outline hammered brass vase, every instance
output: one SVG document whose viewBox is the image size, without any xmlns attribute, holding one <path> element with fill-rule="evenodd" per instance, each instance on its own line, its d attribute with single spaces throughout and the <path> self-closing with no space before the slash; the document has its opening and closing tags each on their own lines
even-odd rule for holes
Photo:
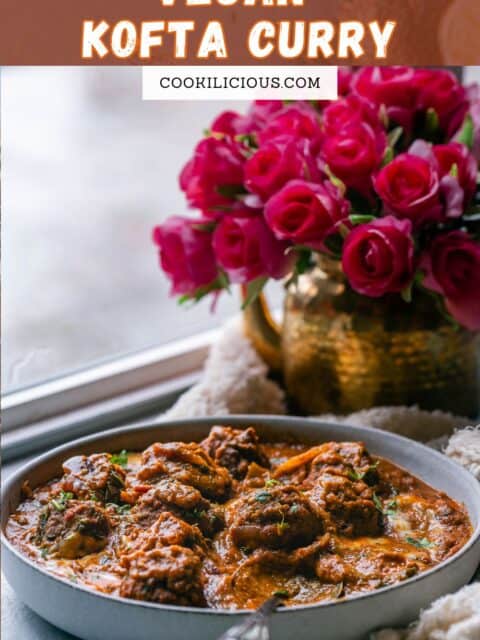
<svg viewBox="0 0 480 640">
<path fill-rule="evenodd" d="M 416 292 L 412 302 L 408 303 L 396 294 L 379 299 L 371 299 L 355 293 L 347 285 L 338 263 L 328 259 L 324 259 L 313 271 L 300 277 L 297 283 L 288 288 L 285 300 L 283 326 L 279 327 L 273 320 L 262 296 L 245 310 L 245 330 L 258 352 L 274 372 L 282 376 L 294 412 L 308 414 L 345 414 L 376 406 L 415 405 L 428 410 L 438 409 L 469 417 L 478 417 L 480 406 L 479 379 L 479 335 L 454 326 L 438 310 L 432 297 L 427 292 Z"/>
</svg>

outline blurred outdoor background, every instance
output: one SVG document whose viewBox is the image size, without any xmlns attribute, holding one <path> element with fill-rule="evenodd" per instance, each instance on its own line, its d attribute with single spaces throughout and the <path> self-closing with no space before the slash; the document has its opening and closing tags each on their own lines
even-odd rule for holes
<svg viewBox="0 0 480 640">
<path fill-rule="evenodd" d="M 2 162 L 2 392 L 8 391 L 82 368 L 100 361 L 183 337 L 217 325 L 240 306 L 237 296 L 222 295 L 216 314 L 211 315 L 209 299 L 191 309 L 180 308 L 168 295 L 169 283 L 160 271 L 151 238 L 151 228 L 170 214 L 188 212 L 176 177 L 202 133 L 217 113 L 225 108 L 245 110 L 246 104 L 230 102 L 141 102 L 141 72 L 139 68 L 14 67 L 2 69 L 1 88 Z M 465 81 L 480 81 L 480 67 L 465 69 Z"/>
<path fill-rule="evenodd" d="M 214 116 L 229 105 L 216 102 L 142 102 L 140 68 L 8 68 L 2 70 L 2 150 L 3 216 L 2 383 L 4 392 L 90 365 L 97 361 L 159 344 L 216 326 L 239 305 L 236 297 L 223 296 L 215 315 L 211 315 L 208 300 L 192 309 L 181 308 L 168 296 L 169 284 L 159 267 L 151 236 L 152 227 L 170 214 L 188 212 L 176 176 Z M 230 108 L 246 107 L 237 103 Z"/>
</svg>

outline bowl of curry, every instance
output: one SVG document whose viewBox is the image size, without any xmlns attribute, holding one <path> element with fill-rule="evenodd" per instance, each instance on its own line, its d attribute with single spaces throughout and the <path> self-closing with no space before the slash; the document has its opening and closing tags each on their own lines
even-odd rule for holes
<svg viewBox="0 0 480 640">
<path fill-rule="evenodd" d="M 359 638 L 378 626 L 408 623 L 431 600 L 469 581 L 480 559 L 479 535 L 480 491 L 476 479 L 445 457 L 421 445 L 388 433 L 294 418 L 232 417 L 172 422 L 143 427 L 124 428 L 80 440 L 50 453 L 17 473 L 8 482 L 2 502 L 6 578 L 31 607 L 52 622 L 84 639 L 215 638 L 247 610 L 255 609 L 274 593 L 282 598 L 283 606 L 272 618 L 272 638 Z"/>
</svg>

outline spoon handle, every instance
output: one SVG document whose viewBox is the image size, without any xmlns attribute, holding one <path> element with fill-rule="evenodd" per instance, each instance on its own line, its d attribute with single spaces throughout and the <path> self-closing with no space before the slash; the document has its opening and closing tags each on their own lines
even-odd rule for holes
<svg viewBox="0 0 480 640">
<path fill-rule="evenodd" d="M 282 600 L 279 596 L 274 595 L 265 601 L 256 611 L 251 614 L 241 623 L 232 627 L 219 637 L 218 640 L 269 640 L 270 636 L 269 631 L 269 622 L 271 616 Z"/>
</svg>

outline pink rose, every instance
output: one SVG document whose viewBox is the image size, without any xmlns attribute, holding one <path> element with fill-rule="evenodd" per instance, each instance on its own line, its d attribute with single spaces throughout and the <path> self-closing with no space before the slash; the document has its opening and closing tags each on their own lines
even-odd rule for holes
<svg viewBox="0 0 480 640">
<path fill-rule="evenodd" d="M 470 109 L 470 113 L 473 123 L 474 129 L 473 148 L 472 150 L 477 162 L 480 166 L 480 98 L 478 101 L 472 104 Z"/>
<path fill-rule="evenodd" d="M 346 96 L 350 93 L 351 89 L 352 81 L 355 73 L 351 67 L 342 66 L 338 67 L 337 80 L 337 90 L 339 98 Z M 327 106 L 335 103 L 337 101 L 327 100 L 318 100 L 320 101 L 315 101 L 314 105 L 318 110 L 322 111 Z"/>
<path fill-rule="evenodd" d="M 465 145 L 454 142 L 442 145 L 435 145 L 433 148 L 433 153 L 436 160 L 441 179 L 450 176 L 458 182 L 463 192 L 463 210 L 469 204 L 476 190 L 477 176 L 478 165 L 474 157 Z"/>
<path fill-rule="evenodd" d="M 382 200 L 386 212 L 400 218 L 406 218 L 412 221 L 416 228 L 427 222 L 440 221 L 444 218 L 444 207 L 441 200 L 440 179 L 437 171 L 433 163 L 426 159 L 412 153 L 405 153 L 398 156 L 391 162 L 382 168 L 374 180 L 374 186 L 377 193 Z"/>
<path fill-rule="evenodd" d="M 284 109 L 284 103 L 280 100 L 254 100 L 249 110 L 248 114 L 258 122 L 262 122 L 264 123 L 275 114 Z"/>
<path fill-rule="evenodd" d="M 254 127 L 250 119 L 245 116 L 234 111 L 224 111 L 217 116 L 212 123 L 210 129 L 214 133 L 220 133 L 232 137 L 242 134 L 249 133 Z"/>
<path fill-rule="evenodd" d="M 428 251 L 422 256 L 421 265 L 425 272 L 424 286 L 444 296 L 447 309 L 458 322 L 474 332 L 480 330 L 480 244 L 476 242 L 464 231 L 454 231 L 435 237 Z"/>
<path fill-rule="evenodd" d="M 327 134 L 334 135 L 343 127 L 352 123 L 358 123 L 365 122 L 374 130 L 378 130 L 383 128 L 378 112 L 378 107 L 374 105 L 358 95 L 352 94 L 342 99 L 330 103 L 323 112 L 323 125 Z"/>
<path fill-rule="evenodd" d="M 421 111 L 434 110 L 439 118 L 440 129 L 449 139 L 455 133 L 463 121 L 468 109 L 468 102 L 465 88 L 460 84 L 453 73 L 445 69 L 417 69 L 415 76 L 415 85 L 418 89 L 417 109 Z"/>
<path fill-rule="evenodd" d="M 344 66 L 340 66 L 338 69 L 338 95 L 343 96 L 347 95 L 350 91 L 354 75 L 354 72 L 351 67 Z"/>
<path fill-rule="evenodd" d="M 474 84 L 467 88 L 469 103 L 469 115 L 473 124 L 473 145 L 472 152 L 478 164 L 480 165 L 480 84 Z M 463 123 L 460 123 L 458 134 L 462 129 Z"/>
<path fill-rule="evenodd" d="M 348 186 L 368 197 L 372 190 L 372 175 L 382 162 L 386 146 L 386 137 L 384 133 L 374 132 L 370 126 L 363 122 L 353 122 L 346 125 L 336 133 L 332 133 L 326 137 L 321 148 L 320 157 L 329 168 L 331 172 Z"/>
<path fill-rule="evenodd" d="M 215 256 L 212 247 L 212 233 L 200 229 L 201 222 L 177 216 L 169 217 L 162 225 L 153 228 L 153 240 L 159 249 L 160 265 L 172 281 L 171 295 L 184 294 L 193 294 L 197 288 L 213 283 L 217 276 L 217 270 Z"/>
<path fill-rule="evenodd" d="M 210 127 L 212 132 L 217 133 L 221 133 L 232 137 L 244 134 L 254 134 L 260 130 L 271 116 L 283 108 L 283 104 L 281 101 L 269 100 L 257 100 L 252 103 L 246 115 L 240 114 L 234 111 L 227 111 L 223 112 L 217 116 Z"/>
<path fill-rule="evenodd" d="M 291 258 L 286 253 L 287 244 L 276 240 L 261 215 L 252 217 L 238 217 L 227 215 L 222 218 L 214 233 L 213 245 L 218 263 L 228 275 L 232 283 L 246 283 L 261 276 L 277 278 L 283 277 L 291 267 Z"/>
<path fill-rule="evenodd" d="M 342 258 L 342 264 L 343 270 L 352 288 L 359 293 L 372 297 L 380 297 L 387 293 L 394 292 L 400 292 L 408 286 L 412 280 L 414 272 L 414 245 L 411 233 L 412 226 L 408 220 L 398 220 L 391 215 L 357 227 L 351 231 L 344 242 Z"/>
<path fill-rule="evenodd" d="M 384 67 L 363 67 L 355 75 L 352 82 L 352 88 L 354 92 L 370 101 L 379 107 L 384 105 L 388 116 L 394 124 L 400 125 L 407 131 L 411 131 L 413 127 L 419 90 L 415 83 L 416 73 L 415 68 L 403 66 L 388 66 Z"/>
<path fill-rule="evenodd" d="M 245 186 L 250 192 L 255 194 L 265 201 L 290 180 L 298 178 L 309 179 L 317 179 L 320 173 L 317 166 L 308 149 L 308 142 L 302 139 L 298 140 L 291 137 L 282 137 L 264 144 L 248 159 L 245 165 Z"/>
<path fill-rule="evenodd" d="M 311 107 L 306 104 L 300 103 L 296 106 L 289 106 L 274 114 L 268 120 L 266 125 L 258 134 L 258 138 L 261 145 L 276 138 L 286 136 L 292 136 L 296 138 L 303 138 L 315 142 L 320 138 L 321 132 L 318 113 Z"/>
<path fill-rule="evenodd" d="M 341 221 L 345 221 L 348 217 L 349 211 L 349 204 L 340 194 L 337 188 L 329 181 L 317 184 L 299 180 L 295 180 L 288 183 L 275 195 L 268 200 L 265 209 L 265 217 L 270 228 L 278 239 L 290 241 L 295 244 L 307 246 L 316 249 L 322 249 L 325 238 L 335 231 Z"/>
<path fill-rule="evenodd" d="M 195 149 L 193 157 L 185 166 L 180 175 L 180 187 L 185 193 L 190 206 L 200 208 L 205 214 L 214 215 L 218 214 L 217 208 L 232 206 L 236 192 L 241 193 L 243 189 L 244 164 L 245 159 L 235 142 L 227 138 L 207 137 L 200 141 Z"/>
</svg>

